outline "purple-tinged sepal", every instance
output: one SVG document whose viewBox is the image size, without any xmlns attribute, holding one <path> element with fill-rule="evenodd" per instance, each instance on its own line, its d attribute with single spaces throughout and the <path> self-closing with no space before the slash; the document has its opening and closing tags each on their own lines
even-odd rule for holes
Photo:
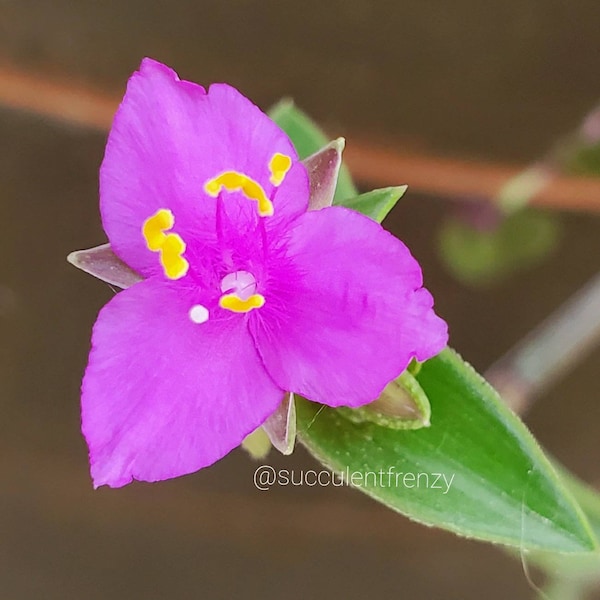
<svg viewBox="0 0 600 600">
<path fill-rule="evenodd" d="M 345 146 L 345 142 L 344 138 L 338 138 L 330 143 L 314 154 L 303 160 L 309 176 L 310 186 L 309 210 L 318 210 L 332 205 L 342 161 L 342 153 Z"/>
<path fill-rule="evenodd" d="M 67 257 L 68 262 L 87 273 L 109 284 L 125 289 L 140 281 L 144 278 L 128 266 L 120 259 L 115 255 L 111 248 L 110 244 L 104 244 L 89 249 L 74 251 L 70 253 Z"/>
<path fill-rule="evenodd" d="M 273 414 L 266 420 L 264 424 L 245 438 L 241 446 L 254 460 L 262 460 L 268 455 L 272 446 L 283 454 L 288 455 L 293 452 L 296 438 L 296 419 L 295 402 L 293 394 L 289 392 L 284 395 L 283 400 Z"/>
<path fill-rule="evenodd" d="M 270 440 L 272 445 L 284 455 L 288 455 L 292 453 L 294 449 L 296 437 L 296 415 L 294 395 L 288 392 L 275 412 L 268 418 L 263 427 Z"/>
</svg>

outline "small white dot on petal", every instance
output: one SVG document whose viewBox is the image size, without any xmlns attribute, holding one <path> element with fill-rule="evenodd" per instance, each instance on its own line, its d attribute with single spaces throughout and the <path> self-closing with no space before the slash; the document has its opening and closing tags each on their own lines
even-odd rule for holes
<svg viewBox="0 0 600 600">
<path fill-rule="evenodd" d="M 194 305 L 189 312 L 189 316 L 192 321 L 197 324 L 201 324 L 205 322 L 209 319 L 209 313 L 206 307 L 202 305 Z"/>
</svg>

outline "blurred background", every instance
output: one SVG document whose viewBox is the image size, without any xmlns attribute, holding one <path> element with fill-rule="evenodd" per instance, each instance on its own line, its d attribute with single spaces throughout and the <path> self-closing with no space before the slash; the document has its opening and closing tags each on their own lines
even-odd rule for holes
<svg viewBox="0 0 600 600">
<path fill-rule="evenodd" d="M 240 449 L 204 472 L 154 485 L 136 483 L 120 490 L 91 490 L 85 445 L 79 433 L 79 387 L 96 313 L 114 291 L 65 263 L 68 252 L 105 242 L 98 215 L 97 175 L 110 118 L 128 78 L 145 55 L 169 64 L 184 78 L 200 82 L 228 81 L 265 109 L 284 96 L 291 97 L 333 136 L 347 137 L 348 162 L 361 188 L 407 183 L 410 190 L 386 220 L 385 226 L 407 243 L 421 263 L 439 312 L 450 324 L 451 344 L 482 372 L 593 277 L 600 265 L 600 188 L 594 179 L 593 153 L 581 157 L 581 147 L 598 141 L 581 123 L 600 100 L 600 4 L 595 0 L 506 0 L 500 4 L 474 0 L 402 2 L 339 0 L 292 2 L 288 0 L 54 1 L 0 0 L 0 182 L 2 221 L 0 276 L 0 599 L 244 599 L 361 598 L 527 599 L 535 596 L 519 562 L 495 548 L 419 526 L 346 488 L 278 488 L 259 493 L 252 482 L 255 465 Z M 598 376 L 600 353 L 596 348 L 530 406 L 525 420 L 545 447 L 588 482 L 600 486 Z M 522 203 L 523 197 L 535 206 L 532 229 L 502 230 L 506 206 Z M 316 465 L 301 447 L 292 457 L 269 456 L 273 465 L 293 469 Z M 551 180 L 533 190 L 514 176 L 540 163 Z M 522 255 L 520 249 L 531 242 L 535 249 Z"/>
</svg>

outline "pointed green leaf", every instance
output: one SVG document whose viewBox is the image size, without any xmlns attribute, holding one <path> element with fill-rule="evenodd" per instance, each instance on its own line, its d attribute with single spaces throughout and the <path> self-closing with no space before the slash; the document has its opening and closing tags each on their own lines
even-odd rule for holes
<svg viewBox="0 0 600 600">
<path fill-rule="evenodd" d="M 346 481 L 358 473 L 353 483 L 373 498 L 419 522 L 440 527 L 461 535 L 528 549 L 541 549 L 565 552 L 580 552 L 593 549 L 596 543 L 584 515 L 525 426 L 502 402 L 494 390 L 452 350 L 446 349 L 436 357 L 424 363 L 416 378 L 432 405 L 431 427 L 412 431 L 392 430 L 370 422 L 352 423 L 340 411 L 297 399 L 298 437 L 312 454 L 331 470 L 345 475 Z M 364 476 L 369 473 L 383 475 L 379 478 Z"/>
<path fill-rule="evenodd" d="M 392 187 L 378 189 L 341 201 L 334 201 L 334 204 L 343 206 L 350 208 L 367 216 L 380 223 L 381 223 L 400 198 L 404 195 L 408 186 L 403 185 Z"/>
<path fill-rule="evenodd" d="M 296 107 L 291 100 L 282 100 L 271 108 L 268 112 L 269 116 L 285 131 L 292 141 L 301 159 L 305 158 L 317 152 L 329 142 L 329 138 L 306 114 Z M 358 193 L 347 168 L 342 165 L 339 174 L 338 183 L 335 195 L 335 199 L 339 201 L 354 196 Z"/>
<path fill-rule="evenodd" d="M 593 586 L 597 587 L 600 582 L 600 548 L 596 552 L 583 554 L 575 554 L 567 556 L 563 554 L 541 551 L 528 553 L 527 560 L 546 573 L 552 581 L 551 585 L 556 588 L 564 586 L 568 587 L 572 586 L 576 589 L 583 589 Z M 555 462 L 555 467 L 561 479 L 572 494 L 585 514 L 597 538 L 600 539 L 600 494 L 572 474 L 564 467 Z M 576 597 L 584 597 L 583 593 Z"/>
<path fill-rule="evenodd" d="M 578 503 L 584 512 L 597 538 L 600 539 L 600 492 L 587 484 L 571 473 L 564 467 L 555 462 L 555 468 L 564 483 Z M 597 574 L 600 578 L 600 569 Z"/>
</svg>

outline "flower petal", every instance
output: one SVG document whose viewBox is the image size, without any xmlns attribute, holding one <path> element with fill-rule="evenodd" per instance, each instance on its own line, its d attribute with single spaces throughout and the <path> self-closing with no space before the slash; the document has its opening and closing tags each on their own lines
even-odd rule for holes
<svg viewBox="0 0 600 600">
<path fill-rule="evenodd" d="M 115 116 L 100 173 L 101 212 L 104 227 L 114 252 L 131 267 L 146 277 L 161 271 L 156 254 L 148 250 L 141 231 L 144 221 L 161 209 L 169 209 L 174 217 L 174 231 L 188 244 L 214 244 L 216 233 L 216 199 L 205 193 L 204 184 L 224 171 L 235 170 L 255 179 L 272 199 L 278 220 L 287 215 L 295 216 L 306 210 L 308 195 L 308 178 L 287 135 L 268 117 L 235 89 L 225 84 L 215 84 L 206 92 L 201 86 L 179 79 L 175 72 L 156 61 L 145 59 L 129 81 L 124 99 Z M 294 166 L 277 189 L 270 181 L 269 163 L 276 152 L 290 157 Z M 235 215 L 237 205 L 256 204 L 237 192 L 224 194 Z M 257 215 L 255 206 L 252 211 L 237 211 L 244 218 Z"/>
<path fill-rule="evenodd" d="M 115 296 L 101 311 L 94 329 L 91 353 L 82 388 L 82 429 L 89 446 L 92 477 L 96 487 L 105 484 L 115 487 L 123 486 L 132 480 L 155 481 L 190 473 L 215 462 L 241 443 L 248 434 L 262 424 L 281 402 L 282 390 L 275 385 L 264 369 L 248 332 L 245 319 L 236 314 L 229 318 L 218 315 L 201 324 L 191 322 L 190 309 L 196 301 L 193 293 L 154 278 L 139 283 Z"/>
<path fill-rule="evenodd" d="M 267 370 L 279 386 L 331 406 L 357 406 L 375 400 L 387 384 L 404 370 L 413 356 L 422 361 L 438 353 L 447 343 L 447 324 L 433 313 L 431 295 L 422 287 L 421 269 L 405 245 L 368 218 L 340 206 L 304 214 L 297 219 L 287 241 L 286 255 L 273 262 L 271 278 L 278 283 L 265 292 L 266 304 L 251 321 L 251 329 Z"/>
</svg>

